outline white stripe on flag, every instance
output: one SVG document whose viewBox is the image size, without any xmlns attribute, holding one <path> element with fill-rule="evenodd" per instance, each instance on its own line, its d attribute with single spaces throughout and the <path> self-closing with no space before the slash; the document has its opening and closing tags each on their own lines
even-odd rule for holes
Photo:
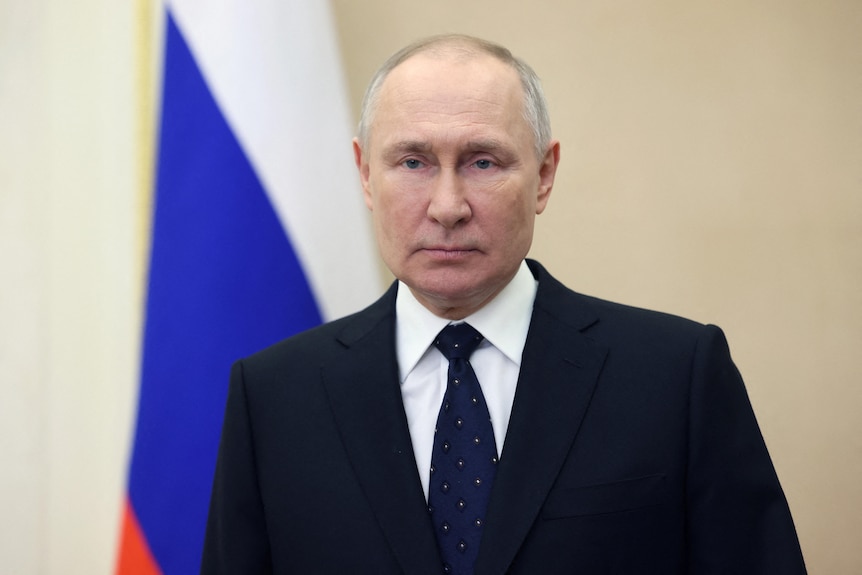
<svg viewBox="0 0 862 575">
<path fill-rule="evenodd" d="M 223 113 L 258 174 L 304 268 L 325 321 L 362 308 L 378 295 L 381 288 L 370 226 L 353 163 L 350 140 L 353 131 L 329 2 L 318 0 L 175 0 L 168 2 Z"/>
</svg>

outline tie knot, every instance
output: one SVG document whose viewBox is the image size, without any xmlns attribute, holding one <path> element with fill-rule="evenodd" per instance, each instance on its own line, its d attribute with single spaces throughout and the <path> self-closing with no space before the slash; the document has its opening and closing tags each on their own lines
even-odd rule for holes
<svg viewBox="0 0 862 575">
<path fill-rule="evenodd" d="M 448 325 L 440 332 L 435 340 L 434 344 L 443 354 L 450 361 L 457 358 L 468 359 L 472 353 L 482 341 L 483 337 L 476 329 L 466 323 L 454 325 Z"/>
</svg>

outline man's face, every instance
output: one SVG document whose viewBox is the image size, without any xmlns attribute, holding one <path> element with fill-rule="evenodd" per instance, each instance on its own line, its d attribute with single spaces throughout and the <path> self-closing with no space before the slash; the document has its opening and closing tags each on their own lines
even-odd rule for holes
<svg viewBox="0 0 862 575">
<path fill-rule="evenodd" d="M 424 306 L 441 317 L 459 319 L 474 312 L 498 294 L 513 277 L 531 245 L 535 216 L 544 210 L 551 190 L 559 156 L 559 145 L 554 141 L 541 161 L 536 156 L 532 131 L 524 117 L 523 93 L 517 72 L 491 56 L 417 54 L 393 69 L 382 86 L 365 150 L 355 140 L 354 151 L 366 202 L 372 214 L 381 256 L 394 275 L 405 283 Z"/>
</svg>

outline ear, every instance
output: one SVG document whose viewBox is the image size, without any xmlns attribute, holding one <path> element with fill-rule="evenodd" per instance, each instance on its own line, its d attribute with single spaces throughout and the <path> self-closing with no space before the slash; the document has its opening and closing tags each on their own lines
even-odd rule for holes
<svg viewBox="0 0 862 575">
<path fill-rule="evenodd" d="M 358 170 L 363 191 L 364 200 L 368 209 L 373 211 L 373 202 L 370 190 L 369 179 L 369 174 L 370 172 L 368 163 L 363 155 L 363 150 L 357 137 L 352 140 L 354 156 L 354 160 Z"/>
<path fill-rule="evenodd" d="M 558 140 L 552 140 L 547 149 L 539 167 L 539 184 L 537 192 L 536 214 L 541 214 L 546 207 L 552 190 L 560 157 L 560 144 Z"/>
</svg>

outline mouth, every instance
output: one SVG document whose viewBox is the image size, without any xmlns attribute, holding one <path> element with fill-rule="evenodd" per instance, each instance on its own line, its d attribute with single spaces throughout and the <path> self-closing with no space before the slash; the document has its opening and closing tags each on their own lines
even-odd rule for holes
<svg viewBox="0 0 862 575">
<path fill-rule="evenodd" d="M 433 246 L 431 247 L 422 248 L 422 252 L 433 259 L 445 261 L 462 259 L 477 253 L 479 251 L 473 248 L 456 246 Z"/>
</svg>

